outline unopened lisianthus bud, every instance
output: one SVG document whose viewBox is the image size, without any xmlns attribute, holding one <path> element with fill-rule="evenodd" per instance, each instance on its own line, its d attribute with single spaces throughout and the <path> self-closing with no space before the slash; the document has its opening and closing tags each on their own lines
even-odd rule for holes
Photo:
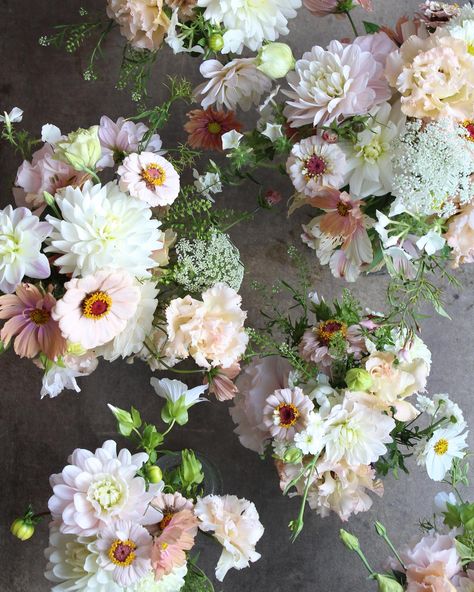
<svg viewBox="0 0 474 592">
<path fill-rule="evenodd" d="M 286 43 L 274 42 L 263 46 L 260 50 L 257 59 L 257 65 L 258 69 L 272 79 L 278 79 L 286 76 L 288 72 L 294 68 L 295 60 L 291 49 Z"/>
</svg>

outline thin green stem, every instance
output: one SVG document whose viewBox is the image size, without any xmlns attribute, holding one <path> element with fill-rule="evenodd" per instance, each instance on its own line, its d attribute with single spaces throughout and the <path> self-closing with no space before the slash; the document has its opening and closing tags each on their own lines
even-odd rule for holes
<svg viewBox="0 0 474 592">
<path fill-rule="evenodd" d="M 354 33 L 357 38 L 359 35 L 354 21 L 351 15 L 349 10 L 348 10 L 344 12 L 348 18 Z"/>
</svg>

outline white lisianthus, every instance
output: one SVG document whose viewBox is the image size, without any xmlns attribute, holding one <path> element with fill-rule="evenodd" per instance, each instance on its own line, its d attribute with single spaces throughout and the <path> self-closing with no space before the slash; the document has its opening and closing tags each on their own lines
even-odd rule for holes
<svg viewBox="0 0 474 592">
<path fill-rule="evenodd" d="M 438 492 L 434 498 L 434 506 L 436 512 L 448 512 L 447 504 L 453 505 L 457 505 L 457 498 L 453 492 Z"/>
<path fill-rule="evenodd" d="M 439 233 L 432 229 L 427 232 L 427 234 L 423 236 L 416 242 L 416 246 L 421 250 L 425 250 L 428 255 L 432 255 L 443 248 L 446 243 L 446 239 Z"/>
<path fill-rule="evenodd" d="M 284 43 L 270 43 L 261 48 L 258 55 L 258 68 L 268 76 L 273 79 L 285 77 L 290 70 L 294 68 L 295 60 L 290 46 Z"/>
<path fill-rule="evenodd" d="M 54 145 L 63 137 L 59 128 L 52 124 L 46 124 L 42 126 L 41 135 L 41 140 L 46 143 Z"/>
<path fill-rule="evenodd" d="M 165 378 L 163 379 L 158 379 L 152 376 L 150 383 L 153 387 L 157 395 L 171 403 L 176 403 L 181 400 L 186 408 L 187 409 L 196 404 L 208 400 L 200 396 L 207 390 L 208 385 L 199 385 L 189 390 L 186 384 L 178 380 Z"/>
<path fill-rule="evenodd" d="M 97 271 L 103 269 L 122 269 L 139 278 L 150 278 L 150 270 L 158 265 L 152 257 L 152 253 L 163 248 L 163 233 L 159 230 L 160 222 L 152 218 L 152 211 L 145 202 L 131 198 L 119 189 L 117 183 L 113 182 L 103 185 L 86 182 L 82 188 L 68 187 L 56 196 L 56 201 L 62 215 L 62 220 L 50 215 L 46 219 L 55 228 L 48 240 L 47 252 L 60 254 L 55 263 L 60 269 L 61 273 L 70 274 L 74 277 L 92 275 Z"/>
<path fill-rule="evenodd" d="M 455 458 L 463 458 L 467 447 L 466 440 L 468 432 L 461 433 L 465 426 L 455 424 L 445 428 L 440 428 L 436 430 L 431 438 L 428 442 L 420 444 L 417 451 L 417 465 L 425 465 L 430 478 L 435 481 L 442 481 L 447 473 L 450 469 Z"/>
<path fill-rule="evenodd" d="M 96 164 L 100 159 L 102 151 L 98 134 L 99 126 L 93 126 L 88 129 L 79 129 L 70 133 L 65 139 L 58 139 L 55 144 L 55 157 L 70 165 L 77 170 L 93 170 Z"/>
<path fill-rule="evenodd" d="M 282 125 L 273 123 L 267 122 L 265 129 L 261 133 L 268 138 L 273 142 L 282 137 L 283 137 Z"/>
<path fill-rule="evenodd" d="M 304 454 L 319 455 L 325 444 L 325 435 L 326 431 L 325 426 L 325 422 L 319 413 L 311 412 L 308 419 L 308 424 L 305 430 L 299 433 L 296 433 L 294 437 L 295 446 Z"/>
</svg>

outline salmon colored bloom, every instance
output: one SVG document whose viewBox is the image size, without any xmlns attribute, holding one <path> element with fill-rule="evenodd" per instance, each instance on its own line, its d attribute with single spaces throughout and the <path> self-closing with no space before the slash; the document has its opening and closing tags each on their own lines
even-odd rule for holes
<svg viewBox="0 0 474 592">
<path fill-rule="evenodd" d="M 160 580 L 164 576 L 169 574 L 174 568 L 182 566 L 186 563 L 186 551 L 190 550 L 194 545 L 194 541 L 198 528 L 198 520 L 194 515 L 192 511 L 187 508 L 173 515 L 169 522 L 164 529 L 160 536 L 155 538 L 154 541 L 151 556 L 151 561 L 156 580 Z"/>
<path fill-rule="evenodd" d="M 242 126 L 236 119 L 233 111 L 216 110 L 211 107 L 204 110 L 196 109 L 186 114 L 189 120 L 184 127 L 185 131 L 189 134 L 188 143 L 192 148 L 203 149 L 222 150 L 222 136 L 229 131 L 233 130 L 240 131 Z"/>
<path fill-rule="evenodd" d="M 14 350 L 21 357 L 33 358 L 41 352 L 45 354 L 49 359 L 53 360 L 65 352 L 67 344 L 60 331 L 59 325 L 51 316 L 51 311 L 56 304 L 56 299 L 48 292 L 44 295 L 36 286 L 26 283 L 17 285 L 16 294 L 8 294 L 0 297 L 0 319 L 8 319 L 0 333 L 0 338 L 6 347 L 15 335 Z"/>
</svg>

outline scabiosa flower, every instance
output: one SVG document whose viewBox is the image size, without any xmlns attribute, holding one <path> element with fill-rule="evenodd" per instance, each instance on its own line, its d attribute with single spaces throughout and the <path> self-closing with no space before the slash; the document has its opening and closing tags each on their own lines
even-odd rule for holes
<svg viewBox="0 0 474 592">
<path fill-rule="evenodd" d="M 318 136 L 311 136 L 294 145 L 286 164 L 286 169 L 296 190 L 310 197 L 315 196 L 322 187 L 327 186 L 338 188 L 342 187 L 347 170 L 345 154 L 338 145 L 326 143 Z"/>
<path fill-rule="evenodd" d="M 60 254 L 55 263 L 63 274 L 71 274 L 75 277 L 81 275 L 90 275 L 101 269 L 123 269 L 140 278 L 148 278 L 151 274 L 149 270 L 157 266 L 151 255 L 163 247 L 163 235 L 159 228 L 160 222 L 152 218 L 152 212 L 145 202 L 132 199 L 120 190 L 114 181 L 103 186 L 87 182 L 82 189 L 68 187 L 56 196 L 57 205 L 61 211 L 62 219 L 47 215 L 47 219 L 54 228 L 48 241 L 49 245 L 44 251 Z"/>
<path fill-rule="evenodd" d="M 83 278 L 71 280 L 65 284 L 66 292 L 62 299 L 57 302 L 52 314 L 53 319 L 58 322 L 63 336 L 73 343 L 80 343 L 85 349 L 91 349 L 103 345 L 111 340 L 124 330 L 129 320 L 135 315 L 140 298 L 140 291 L 134 283 L 133 278 L 123 271 L 109 271 L 105 270 Z"/>
<path fill-rule="evenodd" d="M 315 125 L 328 124 L 354 115 L 367 113 L 373 106 L 389 99 L 391 94 L 383 75 L 383 67 L 369 52 L 362 49 L 356 44 L 344 45 L 337 41 L 331 41 L 327 50 L 315 45 L 311 51 L 304 54 L 301 60 L 296 62 L 295 71 L 288 74 L 287 78 L 292 91 L 283 91 L 290 98 L 284 112 L 292 127 L 300 127 L 307 124 Z"/>
<path fill-rule="evenodd" d="M 8 319 L 0 333 L 0 338 L 6 348 L 15 335 L 14 347 L 15 353 L 21 357 L 34 358 L 42 351 L 50 360 L 54 360 L 65 352 L 67 344 L 61 333 L 58 323 L 51 317 L 51 312 L 56 304 L 56 300 L 50 292 L 43 293 L 35 286 L 31 284 L 19 284 L 16 289 L 16 293 L 0 296 L 0 319 Z"/>
<path fill-rule="evenodd" d="M 185 124 L 184 128 L 188 134 L 188 143 L 192 148 L 222 150 L 222 135 L 231 130 L 241 131 L 242 125 L 236 120 L 234 112 L 230 111 L 219 111 L 210 107 L 204 110 L 198 109 L 190 111 L 187 115 L 189 121 Z"/>
<path fill-rule="evenodd" d="M 151 152 L 143 152 L 139 154 L 135 153 L 126 157 L 116 173 L 120 176 L 119 186 L 122 191 L 128 191 L 130 195 L 144 201 L 153 207 L 171 205 L 179 194 L 180 188 L 180 180 L 177 172 L 169 161 L 162 157 Z"/>
<path fill-rule="evenodd" d="M 184 238 L 178 241 L 176 245 L 177 262 L 174 277 L 175 281 L 191 294 L 199 294 L 221 282 L 238 291 L 243 281 L 244 268 L 240 260 L 240 252 L 230 240 L 227 234 L 215 232 L 207 239 L 188 239 Z"/>
<path fill-rule="evenodd" d="M 112 167 L 116 164 L 122 162 L 123 158 L 129 154 L 138 151 L 140 142 L 145 134 L 149 130 L 147 126 L 141 122 L 136 123 L 132 121 L 119 117 L 115 122 L 105 115 L 101 117 L 98 131 L 98 135 L 102 150 L 102 155 L 97 164 L 98 168 Z M 151 136 L 147 146 L 147 152 L 159 153 L 162 146 L 162 142 L 158 133 Z"/>
<path fill-rule="evenodd" d="M 14 209 L 10 205 L 0 211 L 0 291 L 8 293 L 14 292 L 17 286 L 25 276 L 37 279 L 44 279 L 50 276 L 50 268 L 48 260 L 41 250 L 41 244 L 50 233 L 52 229 L 51 225 L 46 222 L 42 222 L 28 209 L 23 207 Z"/>
<path fill-rule="evenodd" d="M 54 519 L 61 519 L 60 533 L 87 536 L 96 535 L 100 529 L 118 519 L 129 520 L 142 525 L 155 524 L 163 518 L 158 510 L 151 508 L 150 503 L 157 493 L 159 485 L 152 485 L 146 490 L 145 480 L 136 474 L 148 459 L 147 453 L 130 454 L 128 450 L 124 449 L 117 453 L 117 443 L 109 439 L 93 453 L 84 449 L 76 449 L 68 459 L 69 464 L 58 474 L 51 475 L 50 483 L 54 493 L 47 503 Z"/>
<path fill-rule="evenodd" d="M 272 437 L 276 439 L 292 441 L 296 433 L 302 431 L 307 427 L 310 413 L 313 410 L 314 406 L 310 399 L 306 396 L 300 388 L 296 387 L 293 389 L 288 388 L 277 390 L 266 399 L 266 404 L 263 410 L 263 424 L 269 431 Z"/>
<path fill-rule="evenodd" d="M 433 434 L 431 438 L 428 442 L 421 442 L 418 447 L 417 462 L 418 465 L 425 465 L 430 478 L 435 481 L 442 481 L 451 467 L 452 463 L 455 458 L 463 458 L 466 452 L 466 440 L 468 432 L 461 433 L 465 426 L 462 423 L 458 424 L 452 424 L 445 428 L 438 428 Z"/>
<path fill-rule="evenodd" d="M 99 531 L 97 542 L 97 548 L 99 552 L 99 563 L 102 568 L 112 573 L 113 581 L 122 586 L 130 586 L 147 575 L 151 568 L 151 551 L 153 540 L 149 532 L 143 526 L 127 521 L 119 520 L 106 526 Z"/>
<path fill-rule="evenodd" d="M 270 91 L 272 84 L 271 80 L 257 68 L 256 58 L 235 59 L 224 65 L 217 60 L 207 60 L 200 65 L 200 72 L 208 81 L 198 86 L 194 91 L 196 99 L 201 101 L 201 105 L 205 109 L 215 104 L 218 109 L 224 107 L 230 110 L 234 110 L 239 106 L 246 112 L 254 105 L 258 105 L 262 95 Z"/>
</svg>

